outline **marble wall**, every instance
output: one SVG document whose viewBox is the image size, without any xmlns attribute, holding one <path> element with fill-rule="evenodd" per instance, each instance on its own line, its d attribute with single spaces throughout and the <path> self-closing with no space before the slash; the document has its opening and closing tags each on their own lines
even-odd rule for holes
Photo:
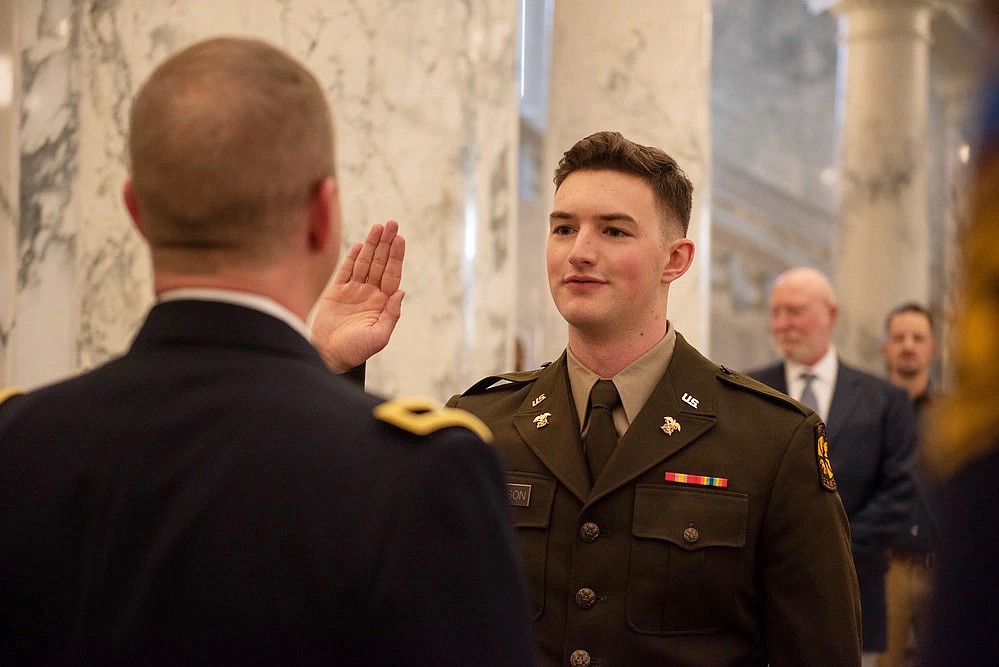
<svg viewBox="0 0 999 667">
<path fill-rule="evenodd" d="M 0 387 L 8 374 L 7 348 L 13 321 L 16 277 L 16 234 L 14 225 L 17 203 L 17 177 L 18 153 L 16 146 L 18 115 L 14 106 L 15 37 L 13 3 L 3 2 L 0 6 Z"/>
<path fill-rule="evenodd" d="M 89 368 L 124 350 L 152 299 L 147 255 L 120 202 L 120 188 L 126 174 L 127 117 L 131 97 L 152 68 L 172 52 L 202 38 L 219 34 L 256 35 L 286 48 L 315 71 L 333 104 L 338 130 L 338 173 L 344 195 L 345 245 L 361 236 L 370 223 L 398 218 L 409 243 L 404 315 L 391 345 L 369 365 L 369 387 L 387 394 L 415 393 L 444 398 L 486 373 L 509 366 L 512 355 L 514 262 L 511 249 L 515 241 L 517 118 L 516 62 L 517 5 L 503 0 L 450 1 L 386 0 L 250 0 L 229 3 L 74 0 L 27 0 L 16 4 L 16 59 L 21 83 L 15 91 L 16 136 L 20 178 L 0 170 L 0 223 L 4 252 L 0 333 L 0 380 L 30 387 Z"/>
<path fill-rule="evenodd" d="M 709 0 L 678 0 L 668 3 L 641 1 L 627 3 L 628 11 L 602 0 L 574 0 L 570 2 L 556 2 L 553 25 L 548 124 L 540 170 L 543 216 L 532 225 L 525 223 L 520 230 L 525 239 L 518 276 L 520 297 L 533 305 L 520 319 L 522 326 L 533 331 L 536 353 L 543 359 L 553 359 L 565 346 L 566 325 L 551 304 L 544 269 L 543 256 L 548 216 L 554 191 L 551 176 L 562 154 L 578 140 L 598 130 L 616 130 L 638 143 L 657 146 L 672 154 L 695 185 L 694 208 L 688 236 L 696 243 L 695 263 L 687 274 L 670 287 L 669 318 L 691 343 L 707 352 L 709 225 L 706 216 L 710 187 L 710 111 L 711 6 Z M 546 315 L 537 318 L 538 308 Z"/>
</svg>

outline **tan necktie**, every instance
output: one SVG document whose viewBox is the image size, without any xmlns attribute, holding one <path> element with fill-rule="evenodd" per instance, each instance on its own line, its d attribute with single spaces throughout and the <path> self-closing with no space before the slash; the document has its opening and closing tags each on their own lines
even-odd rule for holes
<svg viewBox="0 0 999 667">
<path fill-rule="evenodd" d="M 591 390 L 588 428 L 583 441 L 586 457 L 591 476 L 591 480 L 595 482 L 606 465 L 618 442 L 618 437 L 613 418 L 613 410 L 621 403 L 617 388 L 611 380 L 599 380 Z"/>
</svg>

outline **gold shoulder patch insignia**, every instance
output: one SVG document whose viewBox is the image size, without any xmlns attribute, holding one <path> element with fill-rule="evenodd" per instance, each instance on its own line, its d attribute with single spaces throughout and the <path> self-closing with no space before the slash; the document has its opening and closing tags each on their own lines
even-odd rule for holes
<svg viewBox="0 0 999 667">
<path fill-rule="evenodd" d="M 25 392 L 23 390 L 16 388 L 8 388 L 0 390 L 0 404 L 2 404 L 6 401 L 15 396 L 24 394 Z"/>
<path fill-rule="evenodd" d="M 816 452 L 819 476 L 819 480 L 822 487 L 828 491 L 833 492 L 837 491 L 837 484 L 834 478 L 832 467 L 829 457 L 828 450 L 828 444 L 825 424 L 820 421 L 815 427 L 816 439 Z"/>
<path fill-rule="evenodd" d="M 380 404 L 374 408 L 373 415 L 379 420 L 416 435 L 426 435 L 448 427 L 462 427 L 472 431 L 487 443 L 492 441 L 492 433 L 486 424 L 472 414 L 457 408 L 443 408 L 436 402 L 431 399 L 419 397 L 407 397 L 396 399 Z"/>
</svg>

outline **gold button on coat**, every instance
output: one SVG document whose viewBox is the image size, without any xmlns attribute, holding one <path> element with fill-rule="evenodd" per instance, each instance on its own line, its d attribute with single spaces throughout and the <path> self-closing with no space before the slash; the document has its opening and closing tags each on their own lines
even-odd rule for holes
<svg viewBox="0 0 999 667">
<path fill-rule="evenodd" d="M 689 527 L 684 531 L 683 536 L 685 540 L 689 543 L 695 543 L 699 538 L 699 531 L 693 527 Z"/>
<path fill-rule="evenodd" d="M 570 663 L 571 667 L 589 667 L 591 660 L 590 655 L 584 650 L 575 650 L 570 657 Z"/>
<path fill-rule="evenodd" d="M 582 525 L 579 530 L 579 535 L 582 540 L 587 543 L 593 543 L 599 538 L 600 530 L 596 523 L 588 522 Z"/>
<path fill-rule="evenodd" d="M 587 588 L 583 588 L 576 592 L 575 600 L 578 606 L 583 609 L 588 609 L 595 605 L 596 599 L 595 592 L 591 589 Z"/>
</svg>

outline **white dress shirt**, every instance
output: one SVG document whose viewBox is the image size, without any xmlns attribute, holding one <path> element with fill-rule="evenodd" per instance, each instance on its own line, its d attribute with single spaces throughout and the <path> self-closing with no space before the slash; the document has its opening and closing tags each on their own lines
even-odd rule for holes
<svg viewBox="0 0 999 667">
<path fill-rule="evenodd" d="M 830 344 L 829 348 L 824 356 L 814 365 L 808 366 L 788 360 L 785 361 L 785 378 L 788 390 L 786 394 L 799 401 L 806 384 L 801 375 L 809 373 L 815 376 L 811 386 L 817 400 L 819 417 L 825 422 L 827 421 L 836 384 L 838 371 L 838 359 L 835 346 Z"/>
</svg>

